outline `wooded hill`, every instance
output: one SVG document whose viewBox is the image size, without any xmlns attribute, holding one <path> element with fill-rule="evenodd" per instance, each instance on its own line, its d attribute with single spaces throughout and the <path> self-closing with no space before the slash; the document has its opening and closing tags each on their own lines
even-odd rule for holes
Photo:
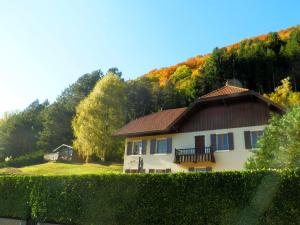
<svg viewBox="0 0 300 225">
<path fill-rule="evenodd" d="M 84 147 L 90 151 L 81 151 L 88 159 L 95 155 L 106 160 L 121 160 L 123 152 L 122 140 L 117 140 L 112 137 L 113 132 L 129 121 L 160 110 L 186 106 L 200 96 L 224 85 L 227 79 L 235 78 L 241 81 L 244 87 L 263 93 L 271 93 L 279 84 L 282 79 L 289 76 L 294 90 L 299 90 L 300 86 L 300 25 L 279 32 L 275 32 L 247 39 L 235 44 L 221 48 L 215 48 L 212 53 L 204 56 L 197 56 L 177 65 L 151 71 L 135 80 L 124 81 L 122 74 L 117 68 L 110 68 L 105 75 L 99 70 L 85 74 L 61 93 L 53 103 L 35 101 L 21 112 L 6 114 L 4 118 L 0 119 L 0 161 L 9 156 L 16 157 L 28 154 L 37 150 L 50 151 L 63 143 L 70 145 L 75 143 L 78 149 Z"/>
<path fill-rule="evenodd" d="M 178 64 L 165 67 L 158 69 L 154 69 L 143 75 L 148 78 L 154 78 L 158 79 L 160 84 L 164 85 L 170 80 L 172 75 L 174 74 L 177 69 L 183 66 L 188 66 L 191 70 L 191 76 L 200 76 L 201 72 L 202 71 L 206 61 L 211 57 L 212 53 L 210 54 L 202 55 L 198 55 Z M 215 48 L 219 50 L 227 52 L 239 50 L 242 45 L 253 45 L 257 42 L 270 42 L 274 33 L 265 34 L 245 39 L 231 45 L 220 48 Z M 292 27 L 276 32 L 279 38 L 284 41 L 287 42 L 292 32 L 300 28 L 300 24 L 296 26 Z"/>
</svg>

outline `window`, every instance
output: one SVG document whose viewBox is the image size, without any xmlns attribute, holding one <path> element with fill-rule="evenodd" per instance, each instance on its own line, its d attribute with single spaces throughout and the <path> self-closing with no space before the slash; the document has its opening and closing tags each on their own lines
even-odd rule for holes
<svg viewBox="0 0 300 225">
<path fill-rule="evenodd" d="M 224 134 L 217 134 L 216 137 L 216 150 L 218 151 L 229 150 L 229 142 L 228 133 Z"/>
<path fill-rule="evenodd" d="M 168 146 L 167 145 L 167 139 L 160 139 L 162 140 L 157 140 L 157 144 L 156 153 L 167 153 Z"/>
<path fill-rule="evenodd" d="M 171 169 L 167 168 L 169 169 L 149 169 L 149 173 L 171 173 Z"/>
<path fill-rule="evenodd" d="M 138 169 L 127 169 L 126 168 L 125 173 L 139 173 Z M 139 172 L 141 173 L 145 173 L 145 169 L 143 169 Z"/>
<path fill-rule="evenodd" d="M 155 173 L 155 170 L 153 169 L 149 169 L 149 173 Z"/>
<path fill-rule="evenodd" d="M 251 141 L 251 145 L 252 149 L 258 148 L 257 147 L 257 142 L 263 134 L 263 131 L 251 131 L 250 133 Z"/>
<path fill-rule="evenodd" d="M 195 167 L 191 167 L 187 170 L 190 172 L 211 172 L 212 170 L 212 168 L 210 167 L 199 167 L 193 168 Z"/>
<path fill-rule="evenodd" d="M 150 154 L 171 154 L 172 152 L 172 138 L 161 138 L 159 139 L 154 139 L 150 140 Z"/>
<path fill-rule="evenodd" d="M 135 155 L 140 155 L 142 154 L 143 144 L 142 146 L 142 141 L 135 141 L 137 142 L 133 142 L 133 150 L 132 154 Z"/>
</svg>

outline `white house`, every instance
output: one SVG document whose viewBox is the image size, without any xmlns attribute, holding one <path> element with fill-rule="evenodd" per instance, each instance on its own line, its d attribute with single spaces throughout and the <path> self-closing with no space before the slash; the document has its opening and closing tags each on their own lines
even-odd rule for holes
<svg viewBox="0 0 300 225">
<path fill-rule="evenodd" d="M 126 137 L 124 160 L 124 172 L 133 172 L 160 173 L 184 171 L 203 171 L 242 170 L 247 159 L 255 150 L 257 141 L 262 134 L 264 129 L 268 123 L 271 111 L 282 115 L 285 111 L 282 107 L 266 98 L 253 91 L 235 86 L 227 85 L 199 98 L 189 106 L 185 108 L 168 109 L 142 117 L 130 122 L 116 132 L 116 135 Z"/>
</svg>

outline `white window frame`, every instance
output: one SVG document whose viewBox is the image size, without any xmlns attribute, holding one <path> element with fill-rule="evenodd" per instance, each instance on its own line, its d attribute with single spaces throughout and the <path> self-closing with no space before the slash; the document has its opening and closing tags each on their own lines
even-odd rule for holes
<svg viewBox="0 0 300 225">
<path fill-rule="evenodd" d="M 253 150 L 254 151 L 258 149 L 258 147 L 254 147 L 253 146 L 253 140 L 252 133 L 257 132 L 262 132 L 262 136 L 264 131 L 262 130 L 251 130 L 250 133 L 250 138 L 251 150 Z M 257 141 L 259 140 L 258 138 Z M 257 146 L 257 142 L 256 145 Z"/>
<path fill-rule="evenodd" d="M 143 148 L 142 150 L 143 146 L 142 142 L 144 141 L 141 140 L 135 140 L 133 141 L 132 142 L 132 155 L 134 155 L 138 156 L 142 155 L 142 154 Z M 137 153 L 139 154 L 136 154 L 135 149 L 135 144 L 137 143 L 141 143 L 141 147 L 140 152 Z"/>
<path fill-rule="evenodd" d="M 215 133 L 216 137 L 216 151 L 214 152 L 225 152 L 230 151 L 229 146 L 229 137 L 228 132 L 226 133 Z M 228 148 L 228 149 L 219 150 L 218 147 L 218 135 L 226 135 L 227 136 Z"/>
</svg>

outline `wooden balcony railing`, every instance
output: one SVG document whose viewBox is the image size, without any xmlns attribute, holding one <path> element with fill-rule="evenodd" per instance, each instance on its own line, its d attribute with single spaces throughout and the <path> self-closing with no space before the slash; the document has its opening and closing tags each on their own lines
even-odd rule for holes
<svg viewBox="0 0 300 225">
<path fill-rule="evenodd" d="M 201 162 L 215 162 L 215 159 L 214 154 L 211 147 L 206 147 L 203 149 L 190 148 L 184 149 L 175 149 L 175 163 L 194 162 L 194 163 Z"/>
</svg>

